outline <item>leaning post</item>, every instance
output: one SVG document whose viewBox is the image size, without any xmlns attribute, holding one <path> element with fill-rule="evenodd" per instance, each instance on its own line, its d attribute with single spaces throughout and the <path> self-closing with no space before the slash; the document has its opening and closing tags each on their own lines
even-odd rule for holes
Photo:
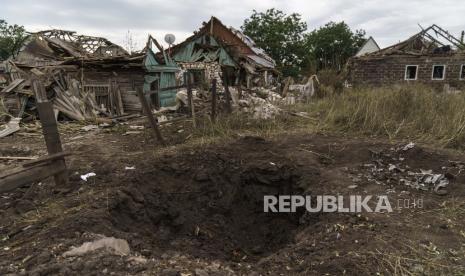
<svg viewBox="0 0 465 276">
<path fill-rule="evenodd" d="M 194 129 L 196 127 L 195 110 L 193 96 L 192 89 L 192 85 L 191 74 L 188 72 L 186 72 L 185 75 L 184 80 L 185 78 L 186 83 L 188 98 L 188 103 L 190 114 L 190 115 L 192 118 L 193 125 Z"/>
<path fill-rule="evenodd" d="M 137 89 L 137 93 L 140 100 L 143 111 L 147 116 L 149 122 L 153 131 L 155 138 L 163 145 L 165 145 L 165 142 L 161 134 L 161 132 L 158 126 L 158 122 L 157 121 L 152 113 L 150 106 L 143 92 L 142 87 L 138 87 Z"/>
<path fill-rule="evenodd" d="M 216 96 L 217 98 L 216 89 L 216 84 L 217 80 L 214 78 L 212 81 L 211 91 L 212 97 L 212 102 L 211 119 L 213 121 L 215 121 L 216 115 Z"/>
<path fill-rule="evenodd" d="M 227 113 L 231 113 L 232 112 L 231 101 L 231 95 L 229 89 L 229 82 L 227 78 L 226 77 L 224 83 L 225 91 L 226 103 L 226 107 Z"/>
<path fill-rule="evenodd" d="M 36 98 L 37 104 L 36 104 L 42 126 L 42 130 L 44 137 L 47 149 L 48 155 L 59 154 L 63 152 L 62 144 L 60 138 L 58 130 L 57 122 L 55 116 L 52 103 L 47 99 L 46 92 L 45 88 L 41 81 L 37 79 L 32 79 L 32 89 L 34 93 Z M 54 179 L 57 186 L 65 186 L 68 182 L 68 173 L 66 169 L 66 165 L 64 157 L 62 158 L 58 158 L 51 164 L 57 167 L 64 168 L 62 171 L 54 175 Z"/>
</svg>

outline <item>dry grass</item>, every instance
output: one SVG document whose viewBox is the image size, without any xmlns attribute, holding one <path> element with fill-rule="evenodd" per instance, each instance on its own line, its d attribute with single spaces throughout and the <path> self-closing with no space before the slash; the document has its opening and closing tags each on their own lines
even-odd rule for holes
<svg viewBox="0 0 465 276">
<path fill-rule="evenodd" d="M 346 92 L 341 95 L 335 95 L 317 100 L 308 105 L 298 107 L 299 110 L 304 110 L 320 118 L 320 128 L 327 130 L 361 134 L 386 136 L 391 139 L 413 139 L 421 141 L 437 143 L 447 147 L 465 149 L 465 94 L 459 94 L 454 95 L 435 92 L 428 88 L 419 86 L 410 86 L 408 87 L 365 89 Z"/>
<path fill-rule="evenodd" d="M 194 131 L 194 136 L 204 139 L 217 138 L 227 138 L 236 137 L 239 135 L 253 135 L 265 137 L 270 137 L 277 133 L 281 133 L 292 129 L 298 127 L 298 120 L 288 115 L 284 114 L 273 119 L 260 120 L 252 119 L 248 116 L 243 114 L 234 113 L 230 115 L 219 117 L 214 123 L 208 118 L 199 119 L 199 126 Z"/>
<path fill-rule="evenodd" d="M 341 94 L 336 93 L 309 103 L 282 107 L 286 111 L 299 112 L 303 111 L 307 113 L 310 119 L 290 115 L 286 112 L 274 119 L 262 120 L 251 119 L 249 115 L 241 114 L 222 115 L 213 123 L 208 117 L 198 118 L 198 125 L 193 131 L 191 140 L 204 144 L 208 144 L 237 137 L 239 135 L 255 135 L 265 137 L 271 137 L 285 133 L 304 133 L 327 132 L 370 137 L 375 136 L 388 138 L 392 140 L 410 140 L 434 144 L 438 146 L 465 150 L 465 94 L 446 94 L 436 92 L 426 87 L 418 86 L 408 86 L 393 88 L 376 88 L 347 91 Z"/>
</svg>

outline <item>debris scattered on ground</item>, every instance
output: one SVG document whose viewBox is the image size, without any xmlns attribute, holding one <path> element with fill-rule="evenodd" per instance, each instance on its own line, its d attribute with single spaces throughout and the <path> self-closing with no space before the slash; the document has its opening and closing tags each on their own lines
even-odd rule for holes
<svg viewBox="0 0 465 276">
<path fill-rule="evenodd" d="M 37 156 L 0 156 L 0 159 L 3 160 L 34 160 L 38 158 Z"/>
<path fill-rule="evenodd" d="M 93 172 L 91 172 L 80 176 L 81 179 L 85 181 L 89 180 L 88 179 L 88 178 L 96 176 L 97 175 Z"/>
<path fill-rule="evenodd" d="M 81 130 L 86 131 L 95 130 L 93 129 L 97 129 L 100 128 L 96 125 L 88 125 L 83 127 L 82 126 Z"/>
<path fill-rule="evenodd" d="M 412 142 L 409 143 L 402 148 L 403 151 L 406 151 L 415 147 L 415 144 Z"/>
<path fill-rule="evenodd" d="M 81 256 L 93 251 L 103 248 L 109 252 L 118 255 L 125 256 L 130 253 L 130 249 L 129 245 L 126 240 L 121 239 L 117 239 L 113 237 L 105 237 L 98 240 L 90 242 L 86 242 L 80 246 L 72 249 L 63 253 L 63 257 Z"/>
<path fill-rule="evenodd" d="M 133 130 L 143 130 L 144 128 L 144 126 L 134 125 L 130 125 L 129 128 Z"/>
<path fill-rule="evenodd" d="M 21 118 L 11 118 L 9 122 L 6 125 L 4 129 L 0 131 L 0 138 L 5 137 L 11 134 L 20 130 L 20 128 L 19 124 L 21 120 Z"/>
<path fill-rule="evenodd" d="M 131 135 L 143 133 L 140 131 L 127 131 L 121 135 L 124 135 L 122 136 Z"/>
<path fill-rule="evenodd" d="M 281 103 L 282 97 L 278 94 L 268 89 L 261 88 L 257 88 L 257 89 L 249 91 L 249 93 L 243 93 L 240 99 L 236 89 L 230 89 L 232 100 L 233 105 L 237 110 L 237 111 L 242 113 L 249 114 L 255 119 L 271 119 L 282 112 L 281 108 L 277 107 L 275 104 Z"/>
<path fill-rule="evenodd" d="M 297 92 L 297 95 L 300 100 L 309 102 L 308 101 L 309 99 L 314 96 L 315 92 L 315 82 L 319 85 L 319 81 L 317 76 L 315 75 L 311 75 L 304 84 L 293 84 L 289 85 L 289 92 Z"/>
<path fill-rule="evenodd" d="M 412 143 L 396 148 L 392 148 L 388 151 L 376 151 L 370 150 L 374 162 L 362 165 L 362 173 L 351 177 L 353 182 L 360 182 L 363 178 L 368 181 L 391 186 L 398 184 L 421 190 L 428 190 L 433 191 L 438 194 L 445 194 L 446 192 L 445 188 L 448 186 L 450 179 L 443 173 L 435 173 L 430 169 L 425 170 L 425 169 L 414 170 L 407 165 L 405 156 L 406 152 L 414 148 L 416 144 Z"/>
</svg>

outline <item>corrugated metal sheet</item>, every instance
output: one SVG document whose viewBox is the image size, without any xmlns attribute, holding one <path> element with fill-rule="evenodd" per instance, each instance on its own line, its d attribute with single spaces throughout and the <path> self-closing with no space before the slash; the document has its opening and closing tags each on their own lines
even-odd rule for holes
<svg viewBox="0 0 465 276">
<path fill-rule="evenodd" d="M 272 69 L 275 67 L 275 64 L 273 63 L 268 60 L 256 55 L 248 55 L 247 57 L 255 63 L 261 66 Z"/>
<path fill-rule="evenodd" d="M 225 50 L 225 49 L 219 46 L 218 42 L 214 38 L 210 36 L 209 43 L 204 35 L 194 40 L 187 43 L 176 52 L 173 56 L 173 60 L 180 62 L 195 62 L 200 61 L 209 62 L 218 61 L 221 65 L 226 66 L 236 66 L 236 63 L 234 61 Z M 220 47 L 220 49 L 215 50 L 195 49 L 195 44 L 207 44 L 211 46 Z"/>
<path fill-rule="evenodd" d="M 146 69 L 149 73 L 145 75 L 144 80 L 144 92 L 150 91 L 151 87 L 151 84 L 155 81 L 159 80 L 159 84 L 156 89 L 164 88 L 174 86 L 176 85 L 175 73 L 179 70 L 175 62 L 165 55 L 165 61 L 167 61 L 167 64 L 159 64 L 156 60 L 153 53 L 150 49 L 146 54 L 146 57 L 144 63 Z M 158 94 L 159 106 L 162 107 L 172 106 L 175 105 L 176 90 L 172 90 L 168 91 L 163 91 Z"/>
</svg>

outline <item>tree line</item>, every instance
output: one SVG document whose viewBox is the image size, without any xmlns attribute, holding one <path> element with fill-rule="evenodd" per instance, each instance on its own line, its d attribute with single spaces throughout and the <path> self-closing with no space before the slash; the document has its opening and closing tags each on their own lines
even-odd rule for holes
<svg viewBox="0 0 465 276">
<path fill-rule="evenodd" d="M 284 76 L 291 76 L 296 77 L 300 75 L 306 75 L 310 73 L 315 73 L 321 69 L 341 70 L 349 58 L 353 56 L 366 40 L 364 30 L 358 30 L 352 31 L 344 21 L 340 22 L 330 22 L 321 27 L 310 32 L 307 32 L 307 24 L 302 19 L 300 14 L 294 13 L 288 15 L 279 10 L 273 9 L 269 9 L 265 12 L 258 12 L 254 9 L 251 16 L 245 20 L 241 28 L 244 33 L 253 39 L 258 46 L 266 51 L 277 63 L 278 70 L 282 72 Z"/>
</svg>

